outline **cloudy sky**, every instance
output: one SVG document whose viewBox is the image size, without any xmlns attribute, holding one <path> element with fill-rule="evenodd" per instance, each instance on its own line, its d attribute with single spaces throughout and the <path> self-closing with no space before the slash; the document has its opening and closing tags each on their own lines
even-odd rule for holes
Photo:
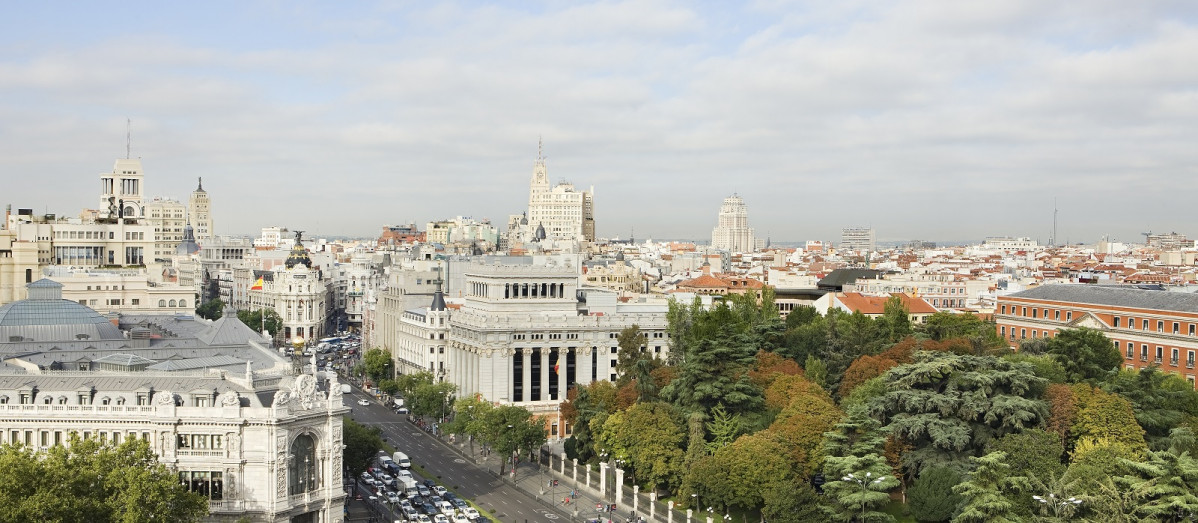
<svg viewBox="0 0 1198 523">
<path fill-rule="evenodd" d="M 1198 237 L 1198 24 L 1198 1 L 1100 0 L 1081 2 L 838 1 L 680 2 L 667 1 L 462 3 L 436 2 L 30 2 L 10 6 L 0 25 L 0 204 L 72 215 L 99 202 L 99 175 L 126 153 L 126 117 L 132 120 L 132 154 L 144 161 L 146 194 L 185 200 L 200 176 L 213 201 L 218 234 L 250 234 L 272 224 L 324 235 L 376 236 L 381 226 L 465 215 L 500 223 L 527 207 L 527 186 L 539 138 L 543 136 L 550 178 L 594 188 L 599 235 L 709 239 L 722 198 L 737 192 L 748 204 L 750 224 L 775 240 L 838 239 L 841 227 L 872 224 L 880 240 L 965 240 L 1005 234 L 1049 240 L 1055 198 L 1061 241 L 1138 240 L 1142 231 L 1176 231 Z"/>
</svg>

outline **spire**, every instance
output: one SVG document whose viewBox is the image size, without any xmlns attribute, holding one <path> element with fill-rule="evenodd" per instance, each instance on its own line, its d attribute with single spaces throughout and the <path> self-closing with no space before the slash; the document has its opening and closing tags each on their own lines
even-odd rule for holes
<svg viewBox="0 0 1198 523">
<path fill-rule="evenodd" d="M 540 135 L 538 137 L 538 152 L 537 159 L 538 163 L 542 163 L 544 161 L 543 148 L 543 141 Z"/>
<path fill-rule="evenodd" d="M 438 277 L 435 281 L 436 287 L 432 303 L 430 306 L 430 311 L 442 311 L 446 310 L 446 306 L 442 289 L 441 267 L 437 266 Z"/>
<path fill-rule="evenodd" d="M 198 192 L 202 192 L 204 191 L 202 187 L 202 177 L 199 177 L 198 180 L 198 185 L 197 190 Z"/>
</svg>

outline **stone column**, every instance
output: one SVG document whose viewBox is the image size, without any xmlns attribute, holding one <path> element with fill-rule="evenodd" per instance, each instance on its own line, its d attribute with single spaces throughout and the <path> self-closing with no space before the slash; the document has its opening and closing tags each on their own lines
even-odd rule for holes
<svg viewBox="0 0 1198 523">
<path fill-rule="evenodd" d="M 578 458 L 576 458 L 573 459 L 572 479 L 573 483 L 577 486 Z"/>
<path fill-rule="evenodd" d="M 655 519 L 655 512 L 656 492 L 651 492 L 649 496 L 650 498 L 650 520 Z"/>
<path fill-rule="evenodd" d="M 564 451 L 561 457 L 561 468 L 560 472 L 562 476 L 565 476 L 567 459 L 565 454 Z"/>
<path fill-rule="evenodd" d="M 531 370 L 532 348 L 525 348 L 521 350 L 522 370 L 522 395 L 521 400 L 526 402 L 531 400 Z M 512 402 L 517 401 L 513 397 Z"/>
<path fill-rule="evenodd" d="M 568 390 L 568 360 L 569 348 L 558 348 L 558 359 L 559 371 L 557 379 L 558 386 L 556 396 L 553 398 L 557 401 L 562 401 L 564 398 L 564 392 Z M 559 427 L 559 432 L 564 429 L 564 427 Z"/>
<path fill-rule="evenodd" d="M 670 500 L 668 503 L 667 519 L 667 523 L 672 523 L 673 512 L 674 506 L 674 501 Z"/>
<path fill-rule="evenodd" d="M 686 519 L 687 523 L 691 523 L 692 520 L 693 510 L 688 508 L 686 512 Z"/>
<path fill-rule="evenodd" d="M 585 481 L 585 485 L 588 489 L 590 486 L 590 481 L 591 467 L 588 463 L 584 469 Z"/>
<path fill-rule="evenodd" d="M 576 369 L 575 384 L 584 385 L 591 383 L 592 368 L 591 361 L 592 349 L 587 347 L 576 349 Z"/>
<path fill-rule="evenodd" d="M 540 375 L 540 397 L 535 399 L 547 401 L 552 399 L 549 389 L 549 374 L 550 370 L 549 365 L 549 355 L 550 349 L 542 347 L 539 350 L 541 360 Z"/>
<path fill-rule="evenodd" d="M 624 477 L 624 470 L 620 468 L 616 468 L 615 471 L 616 476 L 615 491 L 615 498 L 617 504 L 622 504 L 622 495 L 623 491 L 622 488 Z"/>
<path fill-rule="evenodd" d="M 632 510 L 634 514 L 639 510 L 639 485 L 634 484 L 633 489 L 633 506 Z"/>
<path fill-rule="evenodd" d="M 601 495 L 606 495 L 606 472 L 608 467 L 608 463 L 600 463 L 600 491 Z"/>
</svg>

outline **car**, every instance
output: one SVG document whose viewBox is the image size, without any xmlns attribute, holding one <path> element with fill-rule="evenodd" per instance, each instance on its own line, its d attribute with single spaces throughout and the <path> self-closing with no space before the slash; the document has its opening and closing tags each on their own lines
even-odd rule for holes
<svg viewBox="0 0 1198 523">
<path fill-rule="evenodd" d="M 461 514 L 455 514 L 452 519 L 452 523 L 471 523 L 468 518 Z"/>
<path fill-rule="evenodd" d="M 471 507 L 463 508 L 462 512 L 465 516 L 473 521 L 480 516 L 479 512 L 475 508 Z"/>
<path fill-rule="evenodd" d="M 426 479 L 421 483 L 425 486 L 430 489 L 434 488 L 437 485 L 435 481 L 431 479 Z"/>
<path fill-rule="evenodd" d="M 361 400 L 358 400 L 357 404 L 361 406 L 369 406 L 370 404 L 369 400 L 363 399 L 359 399 Z"/>
<path fill-rule="evenodd" d="M 440 485 L 436 485 L 430 488 L 439 496 L 443 495 L 447 492 L 446 488 Z"/>
<path fill-rule="evenodd" d="M 450 502 L 456 509 L 463 510 L 470 506 L 464 501 L 458 498 L 453 498 Z"/>
<path fill-rule="evenodd" d="M 402 506 L 401 510 L 405 518 L 409 521 L 414 521 L 418 518 L 419 514 L 410 506 Z"/>
<path fill-rule="evenodd" d="M 405 407 L 401 407 L 395 410 L 396 414 L 401 415 L 406 415 L 410 413 L 409 409 Z"/>
<path fill-rule="evenodd" d="M 397 475 L 399 478 L 403 478 L 414 479 L 411 472 L 408 470 L 404 470 L 402 469 L 398 471 Z"/>
<path fill-rule="evenodd" d="M 389 502 L 393 503 L 397 503 L 399 502 L 399 498 L 397 494 L 394 492 L 391 491 L 387 492 L 387 498 Z"/>
<path fill-rule="evenodd" d="M 420 506 L 420 510 L 425 514 L 432 515 L 439 513 L 434 505 L 426 502 Z"/>
<path fill-rule="evenodd" d="M 436 514 L 433 518 L 433 523 L 450 523 L 448 517 L 444 514 Z"/>
<path fill-rule="evenodd" d="M 426 486 L 422 485 L 418 485 L 417 488 L 419 495 L 424 497 L 431 496 L 431 491 Z"/>
<path fill-rule="evenodd" d="M 442 501 L 435 503 L 436 506 L 441 513 L 446 514 L 451 514 L 455 512 L 455 508 L 450 502 L 442 500 Z"/>
<path fill-rule="evenodd" d="M 432 523 L 431 519 L 428 515 L 424 514 L 418 514 L 416 520 L 420 523 Z"/>
</svg>

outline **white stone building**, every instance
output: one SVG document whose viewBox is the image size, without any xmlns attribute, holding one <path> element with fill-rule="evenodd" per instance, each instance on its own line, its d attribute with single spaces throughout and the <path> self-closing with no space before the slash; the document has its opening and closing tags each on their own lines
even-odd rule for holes
<svg viewBox="0 0 1198 523">
<path fill-rule="evenodd" d="M 346 494 L 342 485 L 342 416 L 350 410 L 343 405 L 336 377 L 294 373 L 292 364 L 270 349 L 262 338 L 231 315 L 212 323 L 182 319 L 174 315 L 122 316 L 118 326 L 87 307 L 59 298 L 60 285 L 43 279 L 28 286 L 30 298 L 0 307 L 0 415 L 3 419 L 0 443 L 20 443 L 39 451 L 68 442 L 70 434 L 113 442 L 136 437 L 147 441 L 164 465 L 176 471 L 181 482 L 209 499 L 210 521 L 227 521 L 243 517 L 270 522 L 341 522 Z"/>
<path fill-rule="evenodd" d="M 545 159 L 539 146 L 530 186 L 527 221 L 534 240 L 553 240 L 594 241 L 595 237 L 593 187 L 584 191 L 577 190 L 573 184 L 563 181 L 551 186 L 548 177 Z M 528 237 L 521 241 L 529 241 Z"/>
<path fill-rule="evenodd" d="M 189 200 L 188 211 L 188 221 L 193 226 L 196 239 L 201 242 L 205 242 L 215 236 L 213 220 L 211 213 L 211 203 L 208 195 L 202 186 L 202 178 L 198 180 L 197 189 L 191 193 Z"/>
<path fill-rule="evenodd" d="M 842 234 L 841 241 L 838 247 L 843 251 L 850 251 L 866 253 L 876 251 L 876 239 L 874 229 L 869 227 L 847 227 L 842 229 Z"/>
</svg>

